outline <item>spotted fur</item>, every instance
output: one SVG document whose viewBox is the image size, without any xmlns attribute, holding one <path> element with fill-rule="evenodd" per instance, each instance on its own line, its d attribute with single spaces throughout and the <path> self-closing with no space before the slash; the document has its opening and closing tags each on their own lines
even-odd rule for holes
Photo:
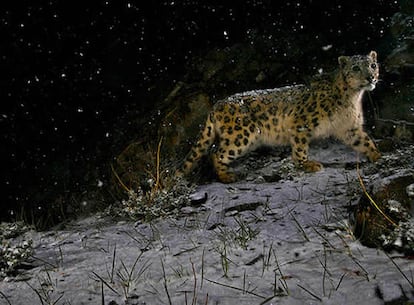
<svg viewBox="0 0 414 305">
<path fill-rule="evenodd" d="M 366 56 L 342 56 L 338 57 L 339 67 L 335 73 L 314 79 L 309 86 L 300 85 L 264 90 L 251 91 L 233 95 L 216 103 L 212 111 L 208 116 L 205 125 L 197 142 L 187 156 L 179 174 L 188 174 L 198 162 L 202 156 L 208 154 L 212 145 L 216 143 L 216 149 L 211 154 L 216 173 L 221 181 L 227 183 L 235 181 L 236 178 L 229 165 L 236 159 L 250 151 L 262 145 L 292 145 L 292 158 L 297 166 L 308 172 L 318 171 L 323 167 L 319 162 L 308 160 L 308 154 L 309 144 L 312 139 L 332 136 L 339 139 L 357 151 L 363 153 L 370 161 L 374 162 L 381 156 L 372 139 L 363 131 L 363 117 L 361 101 L 364 92 L 373 90 L 378 80 L 379 72 L 376 52 L 372 51 Z"/>
</svg>

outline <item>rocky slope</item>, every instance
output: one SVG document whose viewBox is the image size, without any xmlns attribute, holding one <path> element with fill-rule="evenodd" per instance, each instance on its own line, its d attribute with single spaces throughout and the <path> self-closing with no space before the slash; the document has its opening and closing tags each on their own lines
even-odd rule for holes
<svg viewBox="0 0 414 305">
<path fill-rule="evenodd" d="M 293 169 L 290 159 L 284 158 L 283 151 L 271 150 L 267 154 L 251 155 L 238 165 L 237 170 L 249 172 L 243 181 L 229 185 L 213 182 L 198 186 L 192 197 L 192 204 L 181 208 L 167 216 L 146 223 L 117 220 L 107 216 L 99 215 L 72 222 L 61 229 L 45 232 L 30 231 L 9 240 L 14 243 L 32 239 L 34 252 L 17 275 L 5 278 L 0 284 L 0 304 L 250 304 L 412 304 L 414 300 L 413 259 L 395 251 L 388 252 L 364 246 L 354 237 L 352 223 L 354 209 L 363 194 L 357 176 L 355 153 L 337 143 L 324 142 L 316 144 L 311 151 L 314 158 L 324 161 L 325 170 L 314 174 L 304 174 Z M 412 171 L 405 163 L 412 162 L 413 146 L 407 146 L 388 154 L 376 165 L 362 163 L 360 173 L 368 187 L 374 174 L 386 176 L 404 167 Z"/>
</svg>

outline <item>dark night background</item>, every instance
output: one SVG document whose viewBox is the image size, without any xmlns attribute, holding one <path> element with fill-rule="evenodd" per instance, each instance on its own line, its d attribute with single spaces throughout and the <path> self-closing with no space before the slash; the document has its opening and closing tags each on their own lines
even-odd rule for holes
<svg viewBox="0 0 414 305">
<path fill-rule="evenodd" d="M 285 1 L 255 0 L 234 2 L 228 1 L 91 1 L 78 2 L 49 0 L 32 2 L 18 2 L 0 10 L 1 41 L 0 45 L 1 143 L 1 220 L 23 218 L 32 221 L 35 215 L 45 213 L 52 204 L 69 205 L 77 200 L 78 196 L 103 183 L 102 190 L 106 188 L 112 159 L 131 139 L 139 138 L 142 129 L 134 123 L 137 117 L 151 119 L 157 112 L 156 106 L 184 76 L 192 61 L 213 49 L 230 47 L 238 44 L 255 45 L 258 40 L 272 42 L 256 46 L 270 60 L 287 52 L 302 54 L 296 63 L 287 62 L 286 66 L 296 64 L 296 75 L 308 70 L 303 67 L 325 59 L 333 63 L 340 54 L 367 53 L 370 49 L 385 50 L 390 47 L 387 38 L 391 16 L 399 10 L 399 2 L 384 0 L 348 1 Z M 278 44 L 279 37 L 289 37 L 290 45 L 284 42 Z M 329 52 L 321 50 L 326 45 L 333 45 Z M 301 45 L 313 46 L 301 52 Z M 275 47 L 263 49 L 267 44 Z M 318 50 L 312 54 L 307 50 Z M 284 84 L 274 83 L 274 87 Z"/>
</svg>

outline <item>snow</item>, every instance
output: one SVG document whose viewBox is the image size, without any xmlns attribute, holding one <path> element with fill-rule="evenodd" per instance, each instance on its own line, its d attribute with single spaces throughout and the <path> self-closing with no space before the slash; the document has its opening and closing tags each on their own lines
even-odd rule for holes
<svg viewBox="0 0 414 305">
<path fill-rule="evenodd" d="M 102 292 L 106 303 L 118 304 L 295 304 L 380 304 L 405 297 L 414 299 L 413 288 L 401 273 L 409 278 L 414 268 L 414 262 L 395 255 L 391 257 L 380 250 L 364 247 L 354 237 L 348 220 L 349 208 L 360 196 L 355 169 L 347 169 L 342 165 L 355 162 L 355 154 L 339 144 L 330 144 L 330 149 L 315 148 L 311 156 L 324 159 L 325 170 L 311 175 L 298 172 L 281 174 L 281 181 L 255 183 L 255 179 L 279 168 L 286 162 L 272 155 L 265 158 L 263 167 L 250 170 L 246 180 L 228 185 L 215 182 L 199 186 L 196 191 L 194 204 L 183 208 L 176 214 L 147 223 L 120 221 L 97 215 L 68 224 L 64 229 L 47 232 L 30 232 L 26 235 L 34 240 L 34 268 L 19 275 L 27 282 L 15 280 L 1 283 L 0 289 L 12 304 L 27 304 L 38 298 L 35 291 L 48 291 L 48 298 L 52 301 L 62 297 L 60 303 L 83 304 L 101 304 Z M 246 161 L 238 169 L 245 169 Z M 208 199 L 202 204 L 205 193 Z"/>
</svg>

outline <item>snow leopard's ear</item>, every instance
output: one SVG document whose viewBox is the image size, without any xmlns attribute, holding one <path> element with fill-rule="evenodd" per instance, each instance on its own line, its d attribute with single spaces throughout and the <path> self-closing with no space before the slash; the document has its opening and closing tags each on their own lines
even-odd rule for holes
<svg viewBox="0 0 414 305">
<path fill-rule="evenodd" d="M 368 55 L 373 61 L 377 61 L 377 55 L 376 51 L 371 51 Z"/>
<path fill-rule="evenodd" d="M 346 66 L 349 61 L 349 57 L 347 56 L 342 56 L 338 57 L 338 62 L 340 66 L 342 69 L 346 67 Z"/>
</svg>

